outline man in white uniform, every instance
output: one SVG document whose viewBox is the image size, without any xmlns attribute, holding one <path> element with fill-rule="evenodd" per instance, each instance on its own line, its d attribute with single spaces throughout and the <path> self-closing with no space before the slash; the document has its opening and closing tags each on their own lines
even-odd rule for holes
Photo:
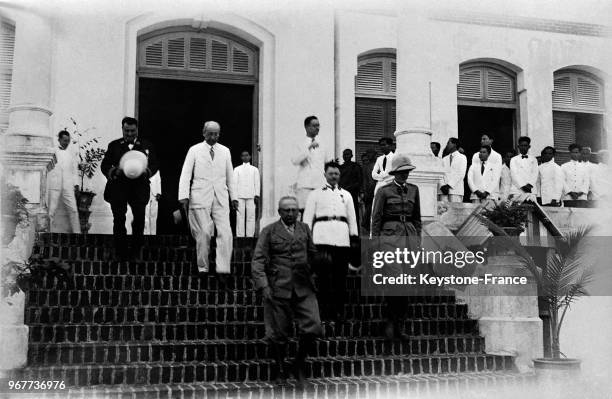
<svg viewBox="0 0 612 399">
<path fill-rule="evenodd" d="M 483 133 L 481 136 L 481 140 L 480 142 L 481 146 L 491 146 L 491 152 L 487 162 L 498 164 L 501 168 L 502 163 L 502 159 L 501 155 L 492 148 L 494 140 L 493 134 L 489 133 Z M 472 164 L 481 162 L 479 157 L 480 151 L 473 154 L 472 160 Z"/>
<path fill-rule="evenodd" d="M 541 155 L 542 162 L 539 166 L 539 174 L 538 181 L 539 195 L 540 201 L 543 206 L 561 206 L 561 198 L 563 194 L 564 176 L 562 169 L 554 160 L 554 158 L 556 151 L 553 147 L 547 146 L 542 150 Z"/>
<path fill-rule="evenodd" d="M 510 193 L 512 185 L 512 180 L 510 170 L 510 162 L 513 157 L 517 155 L 515 149 L 510 151 L 506 151 L 502 160 L 502 164 L 500 182 L 500 189 L 499 191 L 501 199 L 507 199 Z"/>
<path fill-rule="evenodd" d="M 606 206 L 610 205 L 609 201 L 612 200 L 612 169 L 609 163 L 609 150 L 600 150 L 598 153 L 600 163 L 597 166 L 595 173 L 593 192 L 595 200 L 606 202 Z"/>
<path fill-rule="evenodd" d="M 324 168 L 324 164 L 332 159 L 331 155 L 322 147 L 317 138 L 320 128 L 320 124 L 317 116 L 308 116 L 304 121 L 304 127 L 306 131 L 306 138 L 301 140 L 297 145 L 294 151 L 294 155 L 291 159 L 292 163 L 297 166 L 296 194 L 302 215 L 310 192 L 324 184 L 325 180 L 321 172 Z"/>
<path fill-rule="evenodd" d="M 256 207 L 259 203 L 260 189 L 260 175 L 258 169 L 250 164 L 251 156 L 248 151 L 242 151 L 241 158 L 243 164 L 235 168 L 233 174 L 234 193 L 236 193 L 238 204 L 236 223 L 236 237 L 242 237 L 254 237 L 256 216 Z"/>
<path fill-rule="evenodd" d="M 372 178 L 377 181 L 374 192 L 374 196 L 379 188 L 394 180 L 394 177 L 388 173 L 391 169 L 391 165 L 394 154 L 393 150 L 393 140 L 389 137 L 384 137 L 379 140 L 379 147 L 383 155 L 378 157 L 372 171 Z"/>
<path fill-rule="evenodd" d="M 72 153 L 68 148 L 70 143 L 70 135 L 68 131 L 63 130 L 58 133 L 58 146 L 55 150 L 55 161 L 51 169 L 48 174 L 48 182 L 49 200 L 48 211 L 52 226 L 57 208 L 61 201 L 68 213 L 70 224 L 71 233 L 80 233 L 80 226 L 77 206 L 76 201 L 75 192 L 78 188 L 78 168 L 77 155 Z"/>
<path fill-rule="evenodd" d="M 457 151 L 460 146 L 459 139 L 452 137 L 447 141 L 446 150 L 447 155 L 443 157 L 442 161 L 445 174 L 443 184 L 440 188 L 440 192 L 439 196 L 441 201 L 450 202 L 462 202 L 464 193 L 464 178 L 466 174 L 467 164 L 467 158 L 462 154 Z"/>
<path fill-rule="evenodd" d="M 511 159 L 510 164 L 510 170 L 512 181 L 512 186 L 509 194 L 525 196 L 532 194 L 532 200 L 535 201 L 536 188 L 539 172 L 537 158 L 528 154 L 530 147 L 530 138 L 525 136 L 519 138 L 518 142 L 519 154 Z"/>
<path fill-rule="evenodd" d="M 233 168 L 229 149 L 217 142 L 220 134 L 220 125 L 213 121 L 207 121 L 203 127 L 204 142 L 195 145 L 190 148 L 185 159 L 180 177 L 178 198 L 187 213 L 191 232 L 196 242 L 198 271 L 205 273 L 209 271 L 209 259 L 210 239 L 215 227 L 217 231 L 216 246 L 216 271 L 220 276 L 229 274 L 233 244 L 233 240 L 229 217 L 230 212 L 229 202 L 232 198 L 232 206 L 235 210 L 238 204 L 233 188 Z"/>
<path fill-rule="evenodd" d="M 581 157 L 580 161 L 583 165 L 587 171 L 589 175 L 590 189 L 587 195 L 587 199 L 590 200 L 594 199 L 594 189 L 596 185 L 596 175 L 598 167 L 596 163 L 591 162 L 592 148 L 587 146 L 581 147 Z"/>
<path fill-rule="evenodd" d="M 318 299 L 325 311 L 323 317 L 333 320 L 344 319 L 343 308 L 346 298 L 346 280 L 351 239 L 358 236 L 357 221 L 352 197 L 350 193 L 338 186 L 340 175 L 339 165 L 334 162 L 329 162 L 325 164 L 325 176 L 327 183 L 311 193 L 306 204 L 303 220 L 312 230 L 313 242 L 317 248 L 317 257 Z"/>
<path fill-rule="evenodd" d="M 159 171 L 150 178 L 150 197 L 145 209 L 145 220 L 144 235 L 156 235 L 156 228 L 158 212 L 158 203 L 161 196 L 161 183 L 160 174 Z M 132 227 L 133 215 L 130 207 L 126 213 L 126 226 L 127 234 L 132 234 Z"/>
<path fill-rule="evenodd" d="M 580 161 L 581 154 L 580 153 L 581 147 L 577 144 L 572 144 L 567 148 L 569 149 L 571 160 L 561 165 L 562 170 L 564 173 L 564 206 L 571 207 L 587 207 L 587 195 L 590 190 L 590 179 L 589 172 L 585 166 Z"/>
<path fill-rule="evenodd" d="M 501 165 L 496 162 L 490 162 L 489 157 L 491 153 L 491 148 L 487 145 L 482 145 L 479 154 L 479 162 L 472 163 L 468 172 L 468 184 L 472 193 L 470 198 L 473 203 L 478 203 L 485 202 L 490 199 L 497 200 L 499 197 L 499 186 L 501 169 Z"/>
</svg>

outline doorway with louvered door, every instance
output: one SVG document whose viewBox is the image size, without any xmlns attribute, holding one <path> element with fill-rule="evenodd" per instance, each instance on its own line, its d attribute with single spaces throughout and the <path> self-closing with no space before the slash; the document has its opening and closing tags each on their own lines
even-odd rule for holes
<svg viewBox="0 0 612 399">
<path fill-rule="evenodd" d="M 253 156 L 252 164 L 261 167 L 257 149 L 257 72 L 257 49 L 236 37 L 212 30 L 196 30 L 189 27 L 176 27 L 154 32 L 139 39 L 137 94 L 137 117 L 139 121 L 139 135 L 152 141 L 159 154 L 162 189 L 157 225 L 158 234 L 177 234 L 172 215 L 178 204 L 178 181 L 185 156 L 190 146 L 202 141 L 202 128 L 205 121 L 212 120 L 219 122 L 221 126 L 220 143 L 230 148 L 234 166 L 241 165 L 240 153 L 247 149 Z"/>
</svg>

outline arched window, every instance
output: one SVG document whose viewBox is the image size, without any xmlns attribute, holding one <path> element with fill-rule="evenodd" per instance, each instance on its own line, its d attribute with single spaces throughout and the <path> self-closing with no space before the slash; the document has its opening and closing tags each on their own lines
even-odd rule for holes
<svg viewBox="0 0 612 399">
<path fill-rule="evenodd" d="M 373 53 L 359 58 L 357 74 L 355 81 L 355 158 L 357 162 L 361 162 L 361 155 L 370 148 L 377 149 L 377 142 L 382 137 L 392 137 L 396 127 L 396 104 L 395 100 L 396 94 L 397 70 L 395 53 Z"/>
<path fill-rule="evenodd" d="M 0 17 L 0 134 L 4 133 L 8 126 L 8 108 L 10 104 L 12 75 L 15 35 L 15 26 Z"/>
<path fill-rule="evenodd" d="M 605 147 L 605 138 L 603 132 L 603 116 L 605 112 L 604 97 L 604 86 L 602 80 L 587 72 L 569 69 L 558 71 L 554 74 L 554 89 L 552 94 L 553 110 L 553 129 L 554 145 L 557 150 L 557 155 L 555 159 L 559 164 L 569 161 L 568 146 L 573 143 L 591 147 L 594 152 Z"/>
<path fill-rule="evenodd" d="M 500 153 L 514 148 L 518 132 L 518 98 L 515 72 L 499 64 L 488 62 L 471 62 L 460 65 L 459 82 L 457 86 L 458 120 L 458 132 L 459 138 L 469 159 L 477 151 L 480 144 L 480 136 L 484 133 L 488 133 L 494 136 L 493 148 Z"/>
</svg>

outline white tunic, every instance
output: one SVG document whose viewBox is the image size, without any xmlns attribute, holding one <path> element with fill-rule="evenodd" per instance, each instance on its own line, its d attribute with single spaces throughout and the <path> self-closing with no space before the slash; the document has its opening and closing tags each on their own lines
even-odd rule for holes
<svg viewBox="0 0 612 399">
<path fill-rule="evenodd" d="M 538 179 L 539 195 L 542 200 L 542 204 L 547 204 L 551 203 L 553 199 L 559 201 L 561 200 L 563 194 L 564 180 L 564 175 L 560 166 L 556 164 L 554 160 L 552 160 L 539 165 L 539 174 Z"/>
<path fill-rule="evenodd" d="M 503 162 L 502 160 L 502 156 L 497 152 L 493 149 L 491 149 L 491 152 L 487 160 L 487 162 L 499 164 L 501 168 L 501 166 Z M 479 164 L 480 163 L 479 152 L 477 152 L 473 154 L 472 160 L 472 164 L 478 163 Z"/>
<path fill-rule="evenodd" d="M 519 154 L 511 159 L 510 164 L 510 170 L 512 181 L 511 193 L 517 194 L 524 193 L 520 188 L 530 183 L 532 187 L 532 193 L 536 192 L 535 188 L 537 184 L 539 170 L 538 169 L 538 163 L 536 158 L 530 155 L 526 155 L 527 159 L 522 157 L 524 156 Z"/>
<path fill-rule="evenodd" d="M 260 196 L 260 176 L 258 168 L 254 167 L 249 163 L 244 163 L 234 169 L 233 174 L 234 193 L 236 194 L 236 198 L 245 199 L 251 199 L 256 196 Z"/>
<path fill-rule="evenodd" d="M 442 162 L 445 174 L 444 179 L 442 184 L 446 184 L 450 186 L 449 195 L 464 195 L 464 179 L 467 169 L 467 158 L 462 154 L 455 150 L 453 153 L 449 154 L 442 158 Z"/>
<path fill-rule="evenodd" d="M 499 191 L 501 171 L 501 164 L 486 161 L 484 171 L 481 175 L 481 163 L 472 163 L 468 172 L 468 184 L 472 193 L 470 199 L 478 199 L 477 195 L 473 193 L 476 191 L 487 192 L 491 195 L 487 198 L 495 199 L 499 199 Z"/>
<path fill-rule="evenodd" d="M 572 200 L 571 196 L 567 194 L 570 192 L 580 192 L 584 193 L 577 199 L 586 200 L 590 185 L 590 180 L 589 171 L 584 164 L 574 160 L 570 160 L 561 166 L 564 176 L 564 200 Z"/>
<path fill-rule="evenodd" d="M 48 174 L 48 190 L 68 190 L 73 191 L 75 185 L 79 184 L 79 180 L 78 161 L 77 163 L 78 156 L 69 149 L 62 149 L 58 147 L 55 151 L 56 162 L 52 170 Z"/>
<path fill-rule="evenodd" d="M 372 178 L 377 181 L 375 188 L 375 193 L 381 187 L 394 180 L 394 177 L 388 173 L 392 167 L 392 161 L 394 156 L 394 152 L 390 151 L 388 154 L 379 156 L 376 161 L 374 166 L 372 170 Z M 383 166 L 385 157 L 387 160 L 384 169 Z"/>
<path fill-rule="evenodd" d="M 504 162 L 502 165 L 500 179 L 500 197 L 504 199 L 509 196 L 512 184 L 512 180 L 510 170 L 508 166 Z"/>
<path fill-rule="evenodd" d="M 604 163 L 600 163 L 596 165 L 594 173 L 594 179 L 593 177 L 594 186 L 592 190 L 596 199 L 601 200 L 605 199 L 610 201 L 612 198 L 612 166 Z"/>
<path fill-rule="evenodd" d="M 304 212 L 303 221 L 311 228 L 314 244 L 347 247 L 351 246 L 349 236 L 358 236 L 358 231 L 356 217 L 352 197 L 349 192 L 336 186 L 333 190 L 330 185 L 326 184 L 323 188 L 319 188 L 313 191 L 308 198 Z M 315 219 L 321 217 L 344 217 L 349 223 L 339 220 L 319 221 L 315 223 Z"/>
<path fill-rule="evenodd" d="M 331 160 L 331 156 L 327 152 L 318 141 L 316 138 L 305 137 L 304 139 L 301 139 L 294 149 L 294 155 L 291 159 L 291 162 L 298 167 L 296 183 L 297 183 L 297 189 L 304 188 L 314 189 L 321 186 L 325 183 L 324 172 L 324 167 L 325 163 Z M 319 143 L 319 147 L 312 149 L 308 147 L 314 142 Z"/>
</svg>

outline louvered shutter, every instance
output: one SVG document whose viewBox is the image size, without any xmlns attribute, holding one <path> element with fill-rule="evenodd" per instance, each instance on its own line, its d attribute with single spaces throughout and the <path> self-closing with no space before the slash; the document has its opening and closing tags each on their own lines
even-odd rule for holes
<svg viewBox="0 0 612 399">
<path fill-rule="evenodd" d="M 484 98 L 482 87 L 484 86 L 483 82 L 482 69 L 469 69 L 461 72 L 458 87 L 458 97 L 466 99 L 480 100 Z"/>
<path fill-rule="evenodd" d="M 356 90 L 360 92 L 383 92 L 383 61 L 377 61 L 364 64 L 359 66 L 356 81 Z"/>
<path fill-rule="evenodd" d="M 554 79 L 553 102 L 553 107 L 572 107 L 572 97 L 571 80 L 570 76 L 565 76 L 558 78 Z"/>
<path fill-rule="evenodd" d="M 356 98 L 355 107 L 355 116 L 356 120 L 355 127 L 355 152 L 356 158 L 360 160 L 361 154 L 370 148 L 378 150 L 378 140 L 385 136 L 393 138 L 393 133 L 396 128 L 396 109 L 395 100 L 389 99 L 378 99 Z"/>
<path fill-rule="evenodd" d="M 14 26 L 4 21 L 0 20 L 0 133 L 3 133 L 8 127 L 8 108 L 10 104 L 12 72 L 15 37 L 15 30 Z"/>
<path fill-rule="evenodd" d="M 189 67 L 193 69 L 206 69 L 207 63 L 207 40 L 204 38 L 194 37 L 190 38 L 189 57 Z"/>
<path fill-rule="evenodd" d="M 508 76 L 493 69 L 486 69 L 486 99 L 492 101 L 514 101 L 514 89 L 513 80 Z"/>
<path fill-rule="evenodd" d="M 151 67 L 163 67 L 163 44 L 160 40 L 159 42 L 153 43 L 145 47 L 145 65 Z"/>
<path fill-rule="evenodd" d="M 478 66 L 466 66 L 461 68 L 457 93 L 458 99 L 481 102 L 502 102 L 514 104 L 516 101 L 515 77 L 496 68 L 480 65 Z"/>
<path fill-rule="evenodd" d="M 391 62 L 390 77 L 390 93 L 395 94 L 397 90 L 397 66 L 396 62 Z"/>
<path fill-rule="evenodd" d="M 576 80 L 576 105 L 580 107 L 591 108 L 603 108 L 602 96 L 603 92 L 601 85 L 589 79 L 577 75 Z"/>
<path fill-rule="evenodd" d="M 179 38 L 175 38 L 167 40 L 167 66 L 170 68 L 184 68 L 186 63 L 185 62 L 185 38 L 181 37 Z"/>
<path fill-rule="evenodd" d="M 553 109 L 580 112 L 604 113 L 603 84 L 581 72 L 566 72 L 555 75 L 554 84 L 554 89 L 552 94 L 553 102 Z"/>
<path fill-rule="evenodd" d="M 570 159 L 568 150 L 568 146 L 576 141 L 576 128 L 575 117 L 573 114 L 561 112 L 553 112 L 553 132 L 554 146 L 557 151 L 555 158 L 555 161 L 559 164 L 565 163 Z"/>
<path fill-rule="evenodd" d="M 211 69 L 214 71 L 228 71 L 229 49 L 227 44 L 223 42 L 213 39 L 212 42 L 211 54 L 212 52 Z"/>
<path fill-rule="evenodd" d="M 244 51 L 234 46 L 232 49 L 232 71 L 235 73 L 249 73 L 250 69 L 250 64 L 249 55 Z"/>
</svg>

